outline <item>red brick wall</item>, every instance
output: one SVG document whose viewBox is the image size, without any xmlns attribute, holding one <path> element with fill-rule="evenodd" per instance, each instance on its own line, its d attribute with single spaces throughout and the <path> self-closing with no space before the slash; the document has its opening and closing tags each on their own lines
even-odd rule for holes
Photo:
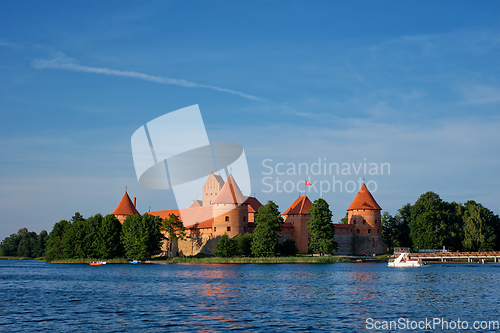
<svg viewBox="0 0 500 333">
<path fill-rule="evenodd" d="M 296 243 L 299 253 L 308 253 L 308 245 L 309 235 L 308 231 L 307 224 L 310 218 L 310 215 L 304 215 L 284 215 L 283 218 L 286 223 L 290 223 L 294 226 L 293 230 L 293 234 L 292 236 Z"/>
<path fill-rule="evenodd" d="M 381 236 L 381 217 L 380 210 L 352 210 L 348 212 L 348 216 L 349 224 L 352 225 L 353 231 L 355 236 Z"/>
<path fill-rule="evenodd" d="M 231 237 L 248 232 L 248 210 L 246 204 L 241 205 L 231 204 L 217 204 L 213 206 L 213 212 L 214 220 L 212 225 L 213 229 L 213 235 L 216 236 L 222 235 L 225 233 Z M 226 221 L 226 217 L 227 217 L 229 221 Z M 230 229 L 228 232 L 228 227 Z"/>
</svg>

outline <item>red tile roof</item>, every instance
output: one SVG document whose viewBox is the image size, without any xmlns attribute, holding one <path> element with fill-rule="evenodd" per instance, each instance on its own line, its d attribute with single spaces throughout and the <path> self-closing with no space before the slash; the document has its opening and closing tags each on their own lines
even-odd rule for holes
<svg viewBox="0 0 500 333">
<path fill-rule="evenodd" d="M 148 212 L 148 214 L 155 216 L 158 216 L 163 219 L 168 218 L 169 218 L 170 214 L 173 214 L 179 217 L 179 218 L 182 222 L 180 215 L 179 209 L 174 209 L 170 210 L 165 210 Z"/>
<path fill-rule="evenodd" d="M 158 216 L 163 219 L 168 218 L 170 214 L 173 214 L 179 217 L 179 218 L 183 223 L 185 227 L 189 227 L 198 223 L 199 224 L 209 221 L 213 221 L 212 205 L 207 207 L 198 207 L 181 209 L 165 210 L 149 212 L 148 214 L 155 216 Z"/>
<path fill-rule="evenodd" d="M 193 202 L 189 208 L 203 207 L 202 206 L 202 201 L 200 200 L 193 200 Z"/>
<path fill-rule="evenodd" d="M 127 193 L 126 191 L 125 193 L 117 206 L 115 209 L 112 214 L 117 215 L 140 215 L 140 214 L 135 207 Z"/>
<path fill-rule="evenodd" d="M 212 228 L 213 219 L 198 223 L 197 223 L 186 228 L 191 229 L 205 229 Z"/>
<path fill-rule="evenodd" d="M 240 204 L 244 203 L 247 197 L 243 195 L 232 175 L 230 175 L 222 188 L 220 192 L 212 203 L 213 204 L 235 203 Z"/>
<path fill-rule="evenodd" d="M 372 210 L 380 210 L 382 209 L 377 203 L 370 192 L 369 191 L 365 184 L 363 184 L 361 188 L 357 194 L 355 198 L 351 204 L 347 209 L 347 211 L 354 210 L 359 210 L 363 209 Z"/>
<path fill-rule="evenodd" d="M 216 180 L 217 180 L 221 187 L 224 185 L 224 181 L 221 175 L 219 174 L 216 175 L 214 174 Z"/>
<path fill-rule="evenodd" d="M 248 212 L 251 213 L 256 213 L 258 210 L 262 205 L 255 197 L 248 197 L 246 201 L 244 202 L 248 204 Z"/>
<path fill-rule="evenodd" d="M 299 196 L 295 201 L 286 211 L 281 214 L 284 215 L 299 215 L 297 214 L 307 215 L 309 214 L 308 209 L 309 211 L 312 207 L 312 203 L 308 197 L 306 196 Z"/>
</svg>

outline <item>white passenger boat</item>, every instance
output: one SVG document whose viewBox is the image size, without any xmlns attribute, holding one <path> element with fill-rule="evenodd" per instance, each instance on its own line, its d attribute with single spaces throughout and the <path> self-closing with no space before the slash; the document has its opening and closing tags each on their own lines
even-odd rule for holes
<svg viewBox="0 0 500 333">
<path fill-rule="evenodd" d="M 418 259 L 410 259 L 410 249 L 408 248 L 396 248 L 394 252 L 394 254 L 399 254 L 399 256 L 395 259 L 391 259 L 388 264 L 389 267 L 420 267 L 425 265 L 425 264 L 422 260 Z"/>
</svg>

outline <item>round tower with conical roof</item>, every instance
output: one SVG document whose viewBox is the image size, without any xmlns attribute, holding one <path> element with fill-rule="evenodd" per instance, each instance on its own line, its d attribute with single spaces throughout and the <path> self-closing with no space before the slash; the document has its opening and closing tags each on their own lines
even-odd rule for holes
<svg viewBox="0 0 500 333">
<path fill-rule="evenodd" d="M 247 197 L 243 195 L 232 175 L 230 175 L 217 196 L 212 202 L 213 210 L 213 220 L 212 227 L 214 236 L 219 236 L 226 234 L 231 237 L 248 232 L 248 205 L 246 202 Z"/>
<path fill-rule="evenodd" d="M 383 253 L 387 251 L 387 246 L 382 237 L 381 212 L 382 208 L 377 203 L 365 184 L 363 184 L 352 203 L 348 208 L 348 222 L 352 225 L 354 236 L 353 250 L 355 255 L 374 254 Z"/>
<path fill-rule="evenodd" d="M 128 215 L 140 215 L 136 208 L 136 199 L 134 196 L 134 200 L 133 204 L 127 192 L 125 192 L 117 207 L 115 209 L 112 214 L 115 215 L 122 225 Z"/>
</svg>

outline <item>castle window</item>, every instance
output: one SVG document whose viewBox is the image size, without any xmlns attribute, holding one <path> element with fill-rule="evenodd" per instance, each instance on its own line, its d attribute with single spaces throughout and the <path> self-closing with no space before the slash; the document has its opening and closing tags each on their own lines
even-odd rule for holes
<svg viewBox="0 0 500 333">
<path fill-rule="evenodd" d="M 380 234 L 380 229 L 377 229 L 377 233 Z"/>
<path fill-rule="evenodd" d="M 363 224 L 366 224 L 366 220 L 363 220 Z"/>
<path fill-rule="evenodd" d="M 212 205 L 212 199 L 210 202 L 210 205 Z"/>
<path fill-rule="evenodd" d="M 244 215 L 243 219 L 243 222 L 246 222 L 246 217 Z"/>
<path fill-rule="evenodd" d="M 214 233 L 216 231 L 216 227 L 214 227 Z"/>
<path fill-rule="evenodd" d="M 229 221 L 229 216 L 225 216 L 225 221 Z"/>
<path fill-rule="evenodd" d="M 371 233 L 371 229 L 368 229 L 368 233 Z"/>
<path fill-rule="evenodd" d="M 377 219 L 375 219 L 375 223 L 377 223 Z"/>
<path fill-rule="evenodd" d="M 227 227 L 227 231 L 231 231 L 231 227 Z"/>
<path fill-rule="evenodd" d="M 354 218 L 353 223 L 356 224 L 356 220 Z"/>
<path fill-rule="evenodd" d="M 244 232 L 246 232 L 246 227 L 244 227 Z"/>
<path fill-rule="evenodd" d="M 356 229 L 358 234 L 360 233 L 360 229 Z"/>
</svg>

